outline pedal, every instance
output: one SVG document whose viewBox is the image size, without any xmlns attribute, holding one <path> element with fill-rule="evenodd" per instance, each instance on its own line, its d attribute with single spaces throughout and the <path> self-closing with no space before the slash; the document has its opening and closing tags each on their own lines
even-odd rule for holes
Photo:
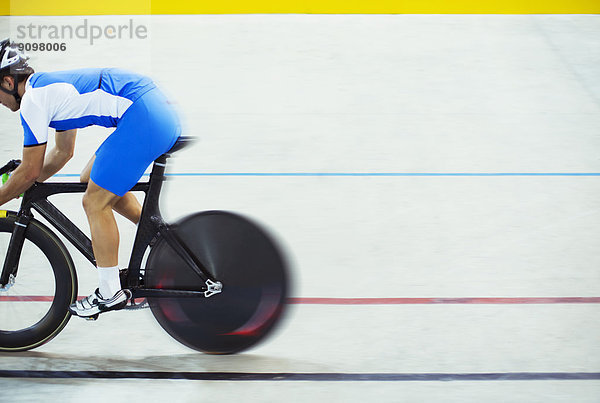
<svg viewBox="0 0 600 403">
<path fill-rule="evenodd" d="M 96 321 L 98 319 L 99 315 L 100 314 L 96 314 L 94 315 L 89 317 L 85 317 L 85 320 L 90 321 Z"/>
</svg>

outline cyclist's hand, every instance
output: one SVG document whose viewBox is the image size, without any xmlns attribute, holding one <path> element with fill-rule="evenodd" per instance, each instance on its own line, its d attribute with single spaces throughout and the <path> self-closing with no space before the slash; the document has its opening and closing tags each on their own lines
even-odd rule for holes
<svg viewBox="0 0 600 403">
<path fill-rule="evenodd" d="M 10 176 L 10 173 L 3 173 L 1 177 L 2 185 L 4 185 L 8 180 Z M 24 194 L 23 193 L 16 197 L 18 198 L 23 197 Z"/>
</svg>

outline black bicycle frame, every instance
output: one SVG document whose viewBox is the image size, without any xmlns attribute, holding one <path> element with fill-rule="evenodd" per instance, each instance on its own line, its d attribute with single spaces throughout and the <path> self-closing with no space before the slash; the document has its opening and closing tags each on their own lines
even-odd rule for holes
<svg viewBox="0 0 600 403">
<path fill-rule="evenodd" d="M 134 297 L 210 297 L 210 284 L 217 282 L 208 270 L 196 258 L 172 230 L 173 227 L 163 221 L 159 208 L 159 198 L 165 175 L 166 160 L 171 156 L 167 153 L 155 160 L 148 182 L 139 182 L 130 191 L 144 191 L 145 197 L 128 267 L 126 285 L 132 292 Z M 9 281 L 11 274 L 17 276 L 18 264 L 24 241 L 26 228 L 33 217 L 32 210 L 36 211 L 52 225 L 96 267 L 91 240 L 68 218 L 47 199 L 50 195 L 68 193 L 84 193 L 87 188 L 87 183 L 76 183 L 60 182 L 36 183 L 25 192 L 15 223 L 8 250 L 0 278 L 0 287 L 5 286 Z M 140 276 L 141 264 L 147 248 L 153 245 L 159 237 L 163 238 L 187 264 L 206 284 L 201 290 L 195 291 L 144 288 Z"/>
</svg>

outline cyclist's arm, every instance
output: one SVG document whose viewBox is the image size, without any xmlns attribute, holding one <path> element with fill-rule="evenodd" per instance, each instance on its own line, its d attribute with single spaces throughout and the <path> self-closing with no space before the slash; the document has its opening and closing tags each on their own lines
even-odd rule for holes
<svg viewBox="0 0 600 403">
<path fill-rule="evenodd" d="M 6 183 L 0 189 L 0 206 L 16 197 L 28 189 L 39 177 L 43 167 L 46 144 L 43 144 L 24 148 L 23 153 L 22 162 L 16 170 L 12 174 Z"/>
<path fill-rule="evenodd" d="M 46 157 L 42 171 L 37 181 L 42 182 L 48 179 L 60 170 L 72 158 L 74 150 L 77 128 L 65 131 L 55 133 L 55 147 L 51 149 Z"/>
</svg>

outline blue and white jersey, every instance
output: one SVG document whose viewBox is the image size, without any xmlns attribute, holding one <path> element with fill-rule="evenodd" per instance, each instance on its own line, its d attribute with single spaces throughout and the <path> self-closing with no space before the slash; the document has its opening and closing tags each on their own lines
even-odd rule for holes
<svg viewBox="0 0 600 403">
<path fill-rule="evenodd" d="M 22 98 L 20 109 L 21 120 L 24 130 L 24 147 L 47 143 L 48 126 L 58 130 L 67 130 L 95 125 L 107 127 L 116 127 L 119 120 L 136 99 L 156 86 L 150 78 L 127 71 L 113 68 L 92 68 L 46 73 L 35 73 L 27 80 L 25 93 Z"/>
</svg>

